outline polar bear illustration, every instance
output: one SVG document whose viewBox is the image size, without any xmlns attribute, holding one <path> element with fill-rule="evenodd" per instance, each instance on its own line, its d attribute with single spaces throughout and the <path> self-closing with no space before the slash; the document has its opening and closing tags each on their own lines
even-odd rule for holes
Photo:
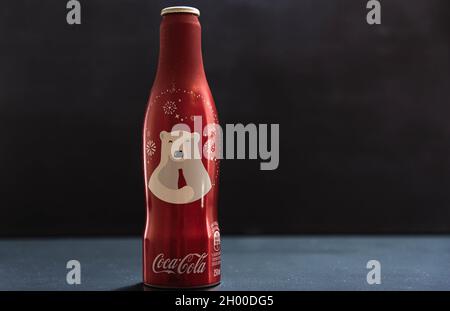
<svg viewBox="0 0 450 311">
<path fill-rule="evenodd" d="M 148 185 L 151 192 L 160 199 L 166 202 L 176 204 L 183 204 L 193 202 L 205 196 L 211 189 L 211 181 L 208 173 L 203 165 L 199 151 L 199 146 L 200 136 L 197 132 L 192 133 L 180 130 L 169 132 L 163 131 L 160 133 L 161 145 L 161 157 L 160 162 L 151 175 Z M 179 173 L 181 169 L 187 185 L 178 189 Z"/>
</svg>

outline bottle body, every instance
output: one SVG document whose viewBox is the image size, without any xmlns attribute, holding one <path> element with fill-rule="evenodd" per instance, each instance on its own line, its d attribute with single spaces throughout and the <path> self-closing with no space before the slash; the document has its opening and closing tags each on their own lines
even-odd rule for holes
<svg viewBox="0 0 450 311">
<path fill-rule="evenodd" d="M 161 23 L 160 54 L 157 74 L 149 98 L 143 133 L 144 172 L 147 209 L 147 215 L 143 246 L 144 284 L 160 287 L 189 288 L 209 286 L 220 283 L 220 234 L 217 219 L 219 160 L 215 155 L 217 134 L 211 125 L 218 124 L 216 108 L 204 73 L 201 52 L 200 24 L 196 15 L 183 13 L 164 15 Z"/>
</svg>

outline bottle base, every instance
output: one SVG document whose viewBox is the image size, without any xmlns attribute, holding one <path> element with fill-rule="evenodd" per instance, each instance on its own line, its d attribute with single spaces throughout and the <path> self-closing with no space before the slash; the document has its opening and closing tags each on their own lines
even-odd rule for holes
<svg viewBox="0 0 450 311">
<path fill-rule="evenodd" d="M 178 286 L 172 286 L 156 285 L 143 282 L 145 283 L 143 283 L 145 286 L 157 289 L 203 289 L 207 288 L 214 287 L 220 284 L 221 283 L 220 281 L 215 283 L 210 284 L 195 286 L 180 287 Z"/>
</svg>

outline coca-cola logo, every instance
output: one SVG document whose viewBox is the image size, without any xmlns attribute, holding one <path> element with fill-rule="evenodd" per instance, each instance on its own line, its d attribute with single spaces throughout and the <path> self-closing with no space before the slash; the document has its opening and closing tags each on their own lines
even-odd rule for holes
<svg viewBox="0 0 450 311">
<path fill-rule="evenodd" d="M 196 274 L 203 273 L 206 268 L 206 261 L 207 253 L 192 253 L 188 254 L 182 258 L 166 258 L 162 252 L 154 258 L 153 262 L 152 269 L 154 273 L 183 274 Z"/>
</svg>

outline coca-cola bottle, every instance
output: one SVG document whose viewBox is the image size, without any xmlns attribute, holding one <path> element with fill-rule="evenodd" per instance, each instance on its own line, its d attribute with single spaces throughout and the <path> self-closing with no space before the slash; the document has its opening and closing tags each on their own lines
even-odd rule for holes
<svg viewBox="0 0 450 311">
<path fill-rule="evenodd" d="M 161 10 L 162 20 L 160 27 L 160 46 L 159 59 L 156 77 L 149 98 L 143 133 L 144 170 L 147 208 L 147 217 L 143 245 L 144 283 L 155 287 L 174 287 L 178 288 L 211 286 L 220 283 L 220 236 L 217 219 L 218 183 L 219 165 L 218 154 L 219 144 L 218 119 L 216 109 L 206 78 L 203 66 L 201 46 L 201 27 L 198 18 L 200 14 L 199 10 L 189 7 L 172 7 Z"/>
</svg>

